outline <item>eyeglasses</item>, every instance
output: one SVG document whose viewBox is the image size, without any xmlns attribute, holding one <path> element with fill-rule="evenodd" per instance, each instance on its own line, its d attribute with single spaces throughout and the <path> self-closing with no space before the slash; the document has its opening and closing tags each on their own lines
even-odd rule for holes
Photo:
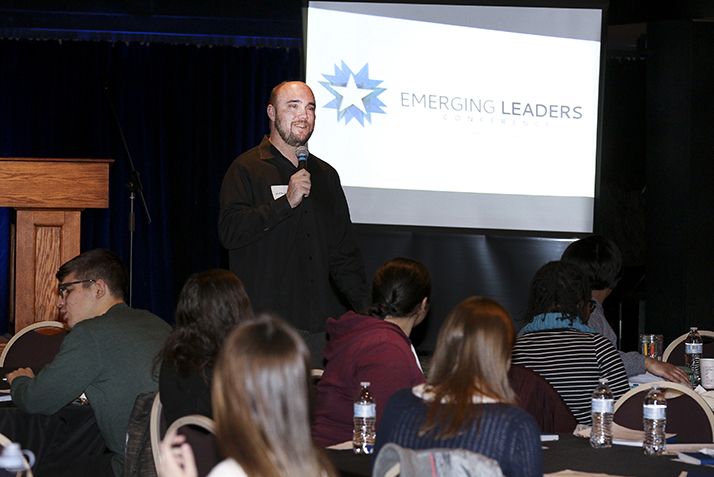
<svg viewBox="0 0 714 477">
<path fill-rule="evenodd" d="M 596 310 L 597 306 L 597 302 L 593 299 L 592 298 L 589 302 L 589 309 L 590 313 L 592 313 Z"/>
<path fill-rule="evenodd" d="M 82 280 L 72 282 L 64 283 L 60 283 L 58 286 L 58 290 L 59 294 L 62 299 L 66 299 L 69 294 L 72 290 L 68 290 L 67 287 L 73 285 L 90 282 L 96 282 L 96 279 L 88 279 Z"/>
</svg>

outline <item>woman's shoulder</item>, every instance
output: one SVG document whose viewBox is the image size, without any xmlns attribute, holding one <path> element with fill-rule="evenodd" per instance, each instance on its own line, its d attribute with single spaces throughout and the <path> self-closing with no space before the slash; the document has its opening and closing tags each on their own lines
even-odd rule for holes
<svg viewBox="0 0 714 477">
<path fill-rule="evenodd" d="M 394 393 L 390 396 L 389 401 L 393 401 L 395 404 L 399 404 L 405 406 L 411 406 L 423 403 L 423 400 L 415 394 L 415 389 L 419 389 L 424 386 L 424 384 L 409 388 L 404 388 Z"/>
<path fill-rule="evenodd" d="M 208 477 L 247 477 L 247 475 L 239 464 L 232 458 L 229 458 L 224 460 L 214 467 L 208 475 Z"/>
<path fill-rule="evenodd" d="M 485 415 L 489 415 L 493 418 L 507 422 L 517 427 L 534 430 L 536 434 L 540 434 L 539 427 L 533 416 L 524 410 L 517 406 L 505 403 L 484 404 Z"/>
<path fill-rule="evenodd" d="M 425 402 L 413 393 L 413 388 L 404 388 L 395 392 L 389 397 L 385 406 L 385 412 L 382 417 L 384 419 L 388 415 L 395 415 L 405 413 L 418 412 L 427 406 Z"/>
</svg>

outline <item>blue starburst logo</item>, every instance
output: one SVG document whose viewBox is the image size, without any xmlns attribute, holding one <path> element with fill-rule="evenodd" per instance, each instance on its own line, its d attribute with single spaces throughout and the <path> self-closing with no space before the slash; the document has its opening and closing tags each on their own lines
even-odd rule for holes
<svg viewBox="0 0 714 477">
<path fill-rule="evenodd" d="M 346 125 L 354 118 L 363 126 L 365 118 L 371 124 L 371 117 L 372 113 L 386 114 L 382 108 L 387 106 L 377 98 L 387 88 L 380 88 L 381 80 L 374 80 L 369 78 L 369 65 L 367 64 L 356 74 L 352 72 L 343 60 L 340 68 L 335 64 L 335 75 L 322 75 L 327 81 L 319 81 L 335 98 L 323 107 L 337 110 L 338 121 L 344 118 Z"/>
</svg>

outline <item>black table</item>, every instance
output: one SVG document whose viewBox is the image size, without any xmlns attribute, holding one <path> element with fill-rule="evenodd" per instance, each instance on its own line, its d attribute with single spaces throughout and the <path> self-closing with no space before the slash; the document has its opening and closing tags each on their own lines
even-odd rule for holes
<svg viewBox="0 0 714 477">
<path fill-rule="evenodd" d="M 14 442 L 18 442 L 23 449 L 29 449 L 35 454 L 36 460 L 32 470 L 36 473 L 45 465 L 57 463 L 83 457 L 103 455 L 106 448 L 97 425 L 91 406 L 71 405 L 66 406 L 53 415 L 28 414 L 18 408 L 11 402 L 0 403 L 0 432 Z"/>
<path fill-rule="evenodd" d="M 683 471 L 688 471 L 690 476 L 693 471 L 702 471 L 701 475 L 708 475 L 714 477 L 714 469 L 672 461 L 674 457 L 670 455 L 658 456 L 646 456 L 641 447 L 634 447 L 615 445 L 608 449 L 595 449 L 591 447 L 588 438 L 575 437 L 571 434 L 560 434 L 558 441 L 547 442 L 543 443 L 544 473 L 550 473 L 567 469 L 588 472 L 637 477 L 677 477 Z"/>
<path fill-rule="evenodd" d="M 351 450 L 336 450 L 326 449 L 328 456 L 339 472 L 342 477 L 352 477 L 371 476 L 372 455 L 356 454 Z"/>
<path fill-rule="evenodd" d="M 703 477 L 708 476 L 714 477 L 714 468 L 697 466 L 673 461 L 673 456 L 645 456 L 641 447 L 615 446 L 608 449 L 591 449 L 588 439 L 575 437 L 571 434 L 559 434 L 559 441 L 543 442 L 544 473 L 552 473 L 567 469 L 578 471 L 635 477 L 677 477 L 683 471 L 689 471 L 689 477 L 699 476 Z M 349 450 L 340 451 L 327 449 L 328 456 L 343 477 L 365 477 L 371 475 L 371 456 L 358 455 Z"/>
</svg>

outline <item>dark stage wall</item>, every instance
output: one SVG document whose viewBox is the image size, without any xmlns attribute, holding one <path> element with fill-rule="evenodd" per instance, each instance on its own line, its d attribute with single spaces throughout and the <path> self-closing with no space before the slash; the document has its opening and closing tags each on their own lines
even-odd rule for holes
<svg viewBox="0 0 714 477">
<path fill-rule="evenodd" d="M 116 159 L 110 174 L 110 209 L 84 211 L 82 226 L 82 251 L 97 247 L 110 248 L 129 259 L 127 163 L 102 92 L 100 76 L 105 73 L 137 169 L 141 175 L 153 223 L 149 226 L 137 204 L 134 306 L 150 309 L 171 322 L 177 294 L 186 278 L 193 272 L 228 265 L 217 238 L 218 192 L 225 169 L 239 153 L 257 144 L 267 130 L 266 107 L 269 89 L 282 80 L 299 78 L 301 54 L 299 49 L 98 42 L 9 40 L 0 40 L 0 155 L 12 157 L 91 157 Z M 504 233 L 482 234 L 475 231 L 359 226 L 358 231 L 369 278 L 381 263 L 397 255 L 409 256 L 426 263 L 434 279 L 432 310 L 426 324 L 415 330 L 416 342 L 423 351 L 431 348 L 444 317 L 455 304 L 471 295 L 487 295 L 503 303 L 515 319 L 518 328 L 529 281 L 537 268 L 547 261 L 557 259 L 569 240 L 515 236 Z M 605 104 L 602 198 L 595 218 L 596 230 L 610 235 L 622 247 L 633 274 L 631 301 L 643 298 L 644 282 L 640 270 L 644 264 L 644 213 L 642 197 L 645 142 L 644 97 L 622 92 L 644 82 L 644 64 L 609 60 Z M 10 212 L 0 210 L 0 314 L 5 315 L 7 300 L 8 246 Z M 636 305 L 628 320 L 638 321 Z M 625 97 L 613 104 L 607 99 Z"/>
<path fill-rule="evenodd" d="M 697 326 L 701 329 L 714 330 L 714 317 L 711 304 L 714 292 L 714 213 L 714 103 L 714 21 L 681 21 L 648 25 L 648 79 L 647 83 L 648 141 L 647 157 L 648 199 L 647 227 L 648 231 L 648 273 L 650 277 L 648 321 L 667 335 L 677 335 L 687 331 L 689 326 Z"/>
</svg>

